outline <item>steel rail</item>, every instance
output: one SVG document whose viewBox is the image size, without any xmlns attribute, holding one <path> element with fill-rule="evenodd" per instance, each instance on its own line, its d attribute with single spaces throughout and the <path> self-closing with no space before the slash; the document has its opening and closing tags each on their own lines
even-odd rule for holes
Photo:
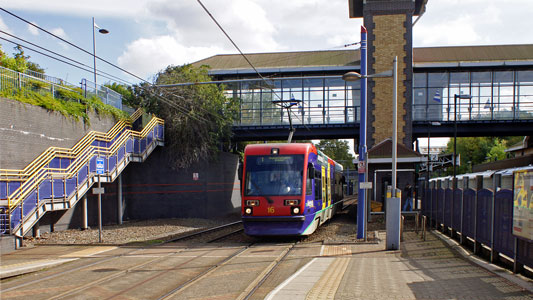
<svg viewBox="0 0 533 300">
<path fill-rule="evenodd" d="M 81 270 L 113 260 L 126 257 L 140 251 L 147 249 L 158 247 L 162 245 L 167 244 L 183 239 L 211 232 L 241 223 L 241 221 L 239 221 L 210 228 L 197 232 L 173 239 L 168 240 L 158 244 L 149 245 L 138 249 L 132 249 L 132 250 L 117 256 L 113 256 L 99 261 L 80 266 L 64 271 L 56 273 L 34 280 L 30 281 L 8 288 L 0 290 L 4 293 L 7 292 L 44 281 L 56 278 L 60 276 L 69 274 L 73 272 Z M 92 282 L 76 289 L 76 291 L 71 290 L 59 295 L 54 296 L 53 299 L 66 296 L 78 291 L 83 290 L 92 286 L 97 283 L 101 283 L 109 279 L 115 278 L 116 273 L 108 275 L 108 277 L 99 279 L 98 282 Z M 165 258 L 169 255 L 171 255 L 182 252 L 191 248 L 187 247 L 164 256 L 155 258 L 149 261 L 149 263 Z M 119 275 L 144 265 L 148 262 L 144 262 L 131 267 L 126 270 L 118 271 Z"/>
</svg>

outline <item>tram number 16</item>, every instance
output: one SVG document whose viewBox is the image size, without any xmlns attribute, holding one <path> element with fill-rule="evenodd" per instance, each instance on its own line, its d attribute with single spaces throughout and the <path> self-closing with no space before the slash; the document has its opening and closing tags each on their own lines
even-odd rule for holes
<svg viewBox="0 0 533 300">
<path fill-rule="evenodd" d="M 275 212 L 275 208 L 273 206 L 269 206 L 271 207 L 268 207 L 267 212 L 270 214 L 274 214 Z"/>
</svg>

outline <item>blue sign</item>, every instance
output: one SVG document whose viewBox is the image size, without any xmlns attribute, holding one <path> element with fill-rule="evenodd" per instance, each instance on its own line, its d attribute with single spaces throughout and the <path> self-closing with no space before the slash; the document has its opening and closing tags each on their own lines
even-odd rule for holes
<svg viewBox="0 0 533 300">
<path fill-rule="evenodd" d="M 102 158 L 97 158 L 96 161 L 96 173 L 100 175 L 103 174 L 104 174 L 104 159 Z"/>
</svg>

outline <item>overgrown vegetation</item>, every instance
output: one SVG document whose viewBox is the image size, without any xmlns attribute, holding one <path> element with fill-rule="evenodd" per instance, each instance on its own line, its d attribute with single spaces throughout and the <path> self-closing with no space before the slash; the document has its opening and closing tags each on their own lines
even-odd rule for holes
<svg viewBox="0 0 533 300">
<path fill-rule="evenodd" d="M 77 120 L 82 119 L 87 123 L 90 124 L 88 112 L 94 111 L 99 114 L 105 114 L 112 115 L 116 120 L 128 117 L 127 113 L 109 105 L 104 104 L 97 96 L 92 96 L 87 98 L 82 96 L 82 90 L 79 88 L 68 87 L 68 89 L 62 89 L 57 86 L 53 96 L 51 86 L 48 82 L 29 79 L 23 87 L 15 87 L 16 85 L 3 84 L 0 90 L 0 96 L 16 100 L 25 103 L 42 107 L 46 109 L 59 112 L 67 117 L 71 117 Z M 29 56 L 24 55 L 23 49 L 19 45 L 15 49 L 14 57 L 10 57 L 0 49 L 0 66 L 22 73 L 28 70 L 44 73 L 44 70 L 37 64 L 29 61 Z"/>
<path fill-rule="evenodd" d="M 238 100 L 226 98 L 223 92 L 223 87 L 215 84 L 206 84 L 157 88 L 147 83 L 142 83 L 131 87 L 115 84 L 108 84 L 107 86 L 123 95 L 124 102 L 135 108 L 141 107 L 165 120 L 165 146 L 172 155 L 168 155 L 169 165 L 176 169 L 189 167 L 193 163 L 203 160 L 211 160 L 217 158 L 220 151 L 231 149 L 231 127 L 237 115 L 238 107 Z M 155 76 L 154 84 L 157 85 L 211 81 L 207 67 L 195 67 L 189 65 L 169 66 Z"/>
<path fill-rule="evenodd" d="M 52 93 L 43 93 L 25 88 L 19 89 L 14 89 L 4 88 L 0 90 L 0 96 L 37 106 L 53 111 L 57 111 L 66 117 L 71 117 L 77 120 L 82 119 L 85 123 L 90 124 L 88 113 L 92 111 L 101 114 L 106 114 L 111 115 L 117 120 L 128 117 L 127 113 L 109 105 L 102 103 L 100 99 L 95 96 L 88 98 L 83 97 L 80 93 L 59 89 L 56 93 L 56 98 L 52 97 Z"/>
</svg>

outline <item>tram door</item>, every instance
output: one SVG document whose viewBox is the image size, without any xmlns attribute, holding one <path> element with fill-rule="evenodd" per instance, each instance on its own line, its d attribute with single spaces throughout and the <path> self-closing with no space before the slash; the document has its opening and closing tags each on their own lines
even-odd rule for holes
<svg viewBox="0 0 533 300">
<path fill-rule="evenodd" d="M 327 183 L 326 187 L 327 191 L 327 196 L 328 204 L 326 205 L 330 206 L 331 204 L 331 166 L 328 162 L 327 169 Z"/>
<path fill-rule="evenodd" d="M 321 173 L 322 181 L 321 179 L 322 185 L 322 208 L 323 210 L 326 206 L 327 202 L 327 197 L 326 188 L 327 184 L 326 179 L 326 171 L 325 166 L 321 166 Z"/>
</svg>

